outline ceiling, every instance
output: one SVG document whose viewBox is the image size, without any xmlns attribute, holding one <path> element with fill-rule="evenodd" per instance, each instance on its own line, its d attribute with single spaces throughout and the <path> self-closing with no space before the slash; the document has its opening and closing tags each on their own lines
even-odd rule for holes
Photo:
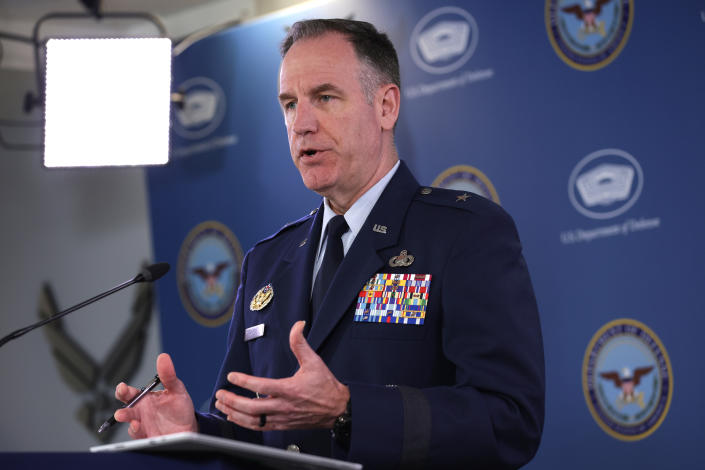
<svg viewBox="0 0 705 470">
<path fill-rule="evenodd" d="M 234 20 L 248 20 L 301 2 L 301 0 L 102 0 L 101 11 L 105 13 L 120 12 L 133 12 L 150 13 L 158 17 L 164 25 L 170 38 L 177 40 L 203 28 L 210 27 Z M 36 22 L 47 14 L 61 12 L 84 13 L 88 11 L 79 0 L 0 0 L 0 70 L 33 70 L 33 48 L 31 43 L 1 37 L 3 33 L 31 39 Z M 97 21 L 90 18 L 76 20 L 54 19 L 42 22 L 39 37 L 44 38 L 50 36 L 93 36 L 158 35 L 158 30 L 154 25 L 142 20 L 108 19 Z"/>
<path fill-rule="evenodd" d="M 43 15 L 51 11 L 85 11 L 85 7 L 77 0 L 0 0 L 0 16 L 3 20 L 34 21 Z M 162 16 L 167 16 L 189 8 L 209 3 L 222 3 L 223 0 L 102 0 L 102 10 L 106 12 L 146 11 Z M 246 1 L 236 3 L 251 3 Z"/>
</svg>

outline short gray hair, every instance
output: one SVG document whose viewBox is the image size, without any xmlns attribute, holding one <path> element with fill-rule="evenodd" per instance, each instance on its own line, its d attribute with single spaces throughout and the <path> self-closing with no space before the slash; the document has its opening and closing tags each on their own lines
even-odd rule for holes
<svg viewBox="0 0 705 470">
<path fill-rule="evenodd" d="M 314 38 L 329 33 L 338 33 L 344 36 L 352 45 L 359 60 L 363 66 L 359 79 L 368 103 L 372 104 L 375 93 L 380 86 L 392 83 L 401 89 L 401 83 L 398 58 L 395 48 L 387 35 L 378 31 L 371 23 L 346 19 L 312 19 L 297 22 L 291 27 L 281 45 L 280 51 L 283 58 L 295 42 L 301 39 Z"/>
</svg>

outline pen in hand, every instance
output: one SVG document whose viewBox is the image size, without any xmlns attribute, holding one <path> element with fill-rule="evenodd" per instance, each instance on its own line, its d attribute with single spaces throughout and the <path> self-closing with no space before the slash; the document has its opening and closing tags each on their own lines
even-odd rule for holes
<svg viewBox="0 0 705 470">
<path fill-rule="evenodd" d="M 160 383 L 160 379 L 158 375 L 155 375 L 154 380 L 149 384 L 140 390 L 137 395 L 133 398 L 124 406 L 121 408 L 131 408 L 137 404 L 144 396 L 152 390 Z M 102 432 L 116 423 L 113 413 L 110 418 L 103 423 L 98 430 L 98 433 L 102 433 Z"/>
</svg>

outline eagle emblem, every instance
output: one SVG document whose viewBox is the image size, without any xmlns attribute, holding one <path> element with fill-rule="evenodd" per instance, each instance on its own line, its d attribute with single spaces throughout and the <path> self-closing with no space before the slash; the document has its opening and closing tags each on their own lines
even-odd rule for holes
<svg viewBox="0 0 705 470">
<path fill-rule="evenodd" d="M 576 4 L 562 8 L 562 12 L 573 14 L 583 22 L 578 34 L 578 36 L 581 41 L 587 36 L 593 34 L 598 34 L 602 37 L 606 36 L 604 21 L 598 21 L 598 16 L 601 14 L 603 6 L 612 0 L 598 0 L 594 3 L 590 0 L 584 0 L 584 9 L 580 4 Z"/>
<path fill-rule="evenodd" d="M 212 295 L 222 296 L 224 291 L 222 284 L 219 279 L 222 273 L 230 264 L 228 261 L 223 261 L 216 264 L 214 263 L 209 263 L 203 266 L 192 268 L 192 273 L 198 276 L 205 284 L 202 294 L 207 296 Z"/>
<path fill-rule="evenodd" d="M 612 381 L 617 388 L 621 389 L 621 393 L 618 396 L 616 402 L 617 407 L 621 410 L 624 406 L 635 403 L 642 409 L 645 407 L 644 400 L 644 393 L 635 391 L 636 387 L 640 384 L 641 378 L 649 373 L 653 370 L 653 366 L 639 367 L 633 371 L 627 367 L 622 368 L 621 374 L 616 371 L 603 372 L 599 374 L 604 379 Z"/>
</svg>

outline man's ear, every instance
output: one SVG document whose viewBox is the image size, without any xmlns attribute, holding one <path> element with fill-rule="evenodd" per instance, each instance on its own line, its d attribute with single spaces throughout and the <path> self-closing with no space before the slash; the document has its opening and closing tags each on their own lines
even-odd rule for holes
<svg viewBox="0 0 705 470">
<path fill-rule="evenodd" d="M 378 90 L 379 116 L 382 129 L 387 130 L 393 130 L 395 124 L 399 116 L 400 104 L 400 88 L 393 84 L 386 84 Z"/>
</svg>

